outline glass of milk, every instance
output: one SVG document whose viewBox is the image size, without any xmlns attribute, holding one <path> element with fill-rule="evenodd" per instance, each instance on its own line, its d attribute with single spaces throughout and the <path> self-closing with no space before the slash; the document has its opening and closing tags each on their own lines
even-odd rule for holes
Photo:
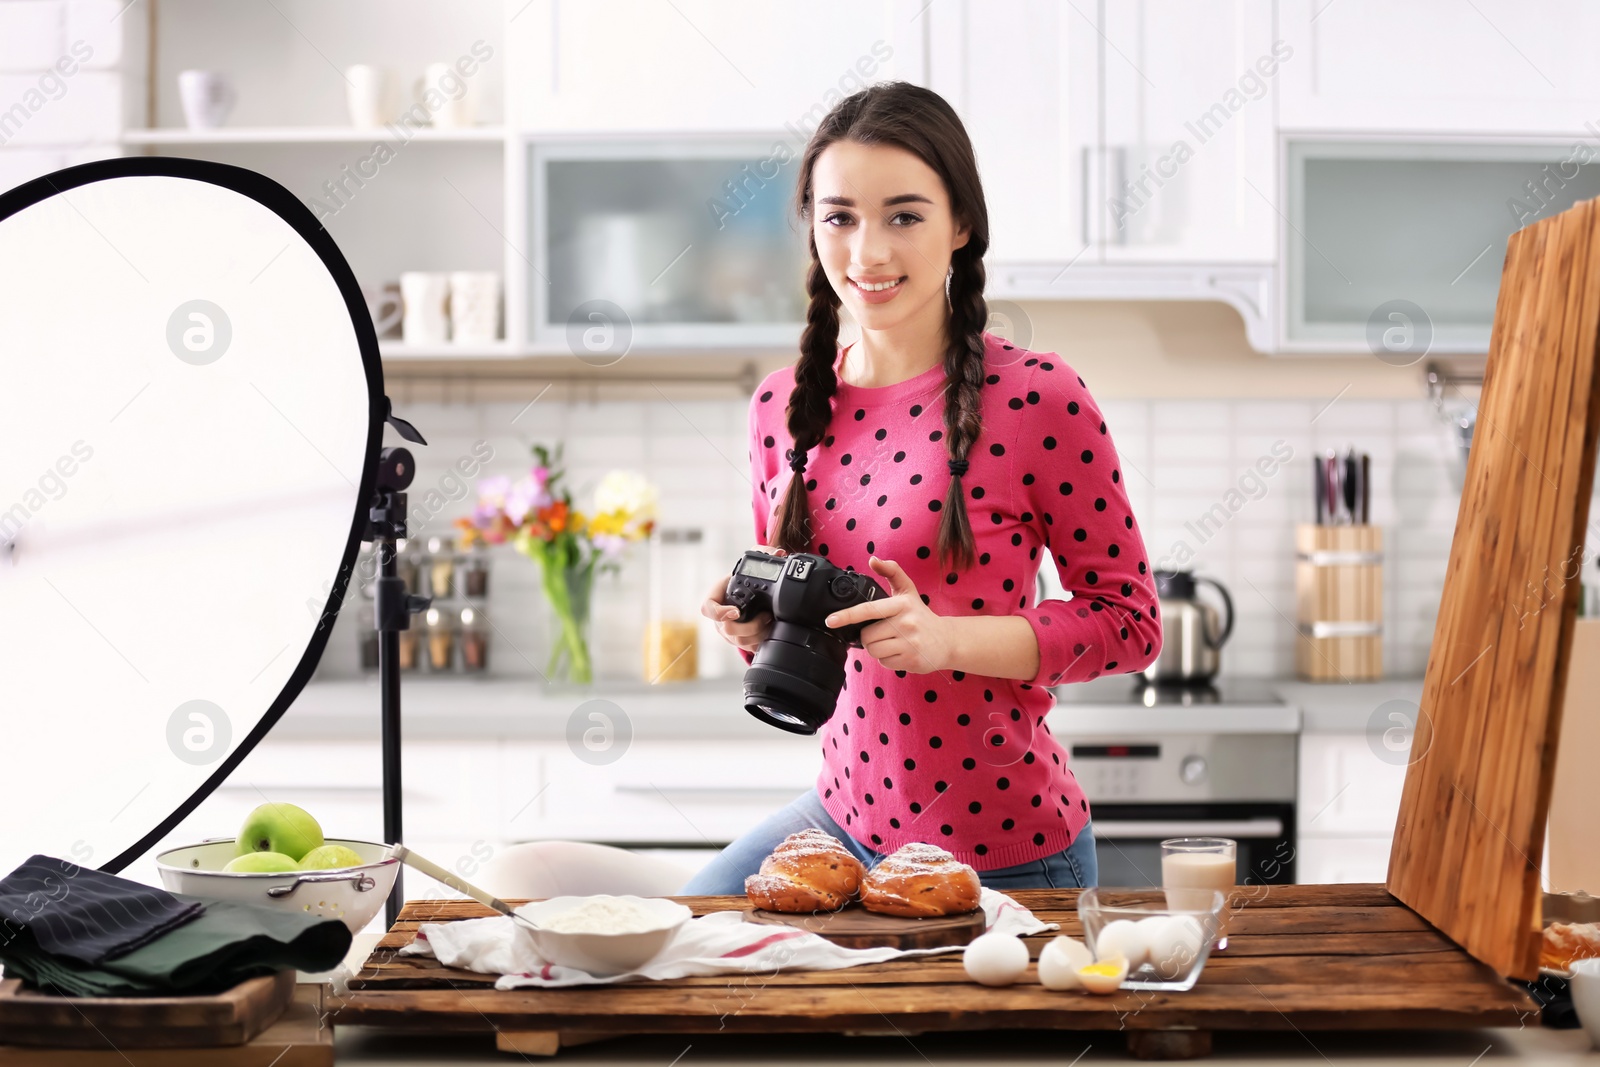
<svg viewBox="0 0 1600 1067">
<path fill-rule="evenodd" d="M 1237 883 L 1236 867 L 1237 845 L 1233 839 L 1209 837 L 1170 838 L 1161 842 L 1162 856 L 1162 882 L 1169 909 L 1203 909 L 1212 899 L 1211 892 L 1221 890 L 1226 900 Z M 1225 903 L 1219 922 L 1217 950 L 1227 946 L 1227 931 L 1231 905 Z"/>
</svg>

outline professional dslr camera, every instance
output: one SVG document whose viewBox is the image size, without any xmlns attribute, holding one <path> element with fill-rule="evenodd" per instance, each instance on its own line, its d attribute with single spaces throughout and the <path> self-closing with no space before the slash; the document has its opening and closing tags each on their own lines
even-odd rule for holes
<svg viewBox="0 0 1600 1067">
<path fill-rule="evenodd" d="M 814 735 L 833 715 L 844 681 L 848 647 L 860 647 L 861 622 L 830 629 L 822 621 L 833 612 L 889 595 L 866 574 L 839 568 L 822 557 L 808 552 L 779 557 L 751 549 L 734 566 L 724 601 L 740 608 L 739 621 L 747 621 L 766 611 L 774 618 L 770 637 L 758 648 L 744 678 L 745 707 L 753 716 L 789 732 Z"/>
</svg>

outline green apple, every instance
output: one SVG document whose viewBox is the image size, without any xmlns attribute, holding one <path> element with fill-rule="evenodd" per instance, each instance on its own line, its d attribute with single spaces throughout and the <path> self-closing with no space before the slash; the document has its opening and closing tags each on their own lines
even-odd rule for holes
<svg viewBox="0 0 1600 1067">
<path fill-rule="evenodd" d="M 298 869 L 296 861 L 289 856 L 275 851 L 252 852 L 237 856 L 226 864 L 223 870 L 227 872 L 242 873 L 273 873 L 292 872 Z"/>
<path fill-rule="evenodd" d="M 308 853 L 324 845 L 322 830 L 316 820 L 304 810 L 292 804 L 268 802 L 254 809 L 246 818 L 237 838 L 238 855 L 254 852 L 279 852 L 297 862 Z"/>
<path fill-rule="evenodd" d="M 299 868 L 303 870 L 325 870 L 349 868 L 363 865 L 367 862 L 355 851 L 345 846 L 329 844 L 308 852 L 299 862 Z"/>
</svg>

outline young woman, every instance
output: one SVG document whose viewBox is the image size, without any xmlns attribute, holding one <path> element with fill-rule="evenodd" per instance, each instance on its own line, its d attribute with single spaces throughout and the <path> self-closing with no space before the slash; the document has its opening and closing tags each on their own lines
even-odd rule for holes
<svg viewBox="0 0 1600 1067">
<path fill-rule="evenodd" d="M 1081 378 L 1054 353 L 1032 353 L 986 331 L 984 254 L 988 244 L 987 215 L 972 147 L 957 115 L 937 93 L 903 82 L 878 84 L 842 100 L 821 123 L 799 163 L 796 209 L 809 228 L 808 319 L 797 364 L 768 375 L 751 401 L 750 422 L 753 504 L 757 538 L 784 552 L 811 551 L 842 567 L 871 573 L 891 596 L 836 613 L 828 626 L 867 620 L 860 649 L 852 649 L 836 712 L 819 734 L 824 761 L 816 786 L 733 843 L 682 889 L 689 894 L 743 894 L 743 880 L 787 834 L 813 825 L 835 836 L 870 867 L 904 843 L 930 841 L 977 869 L 982 883 L 998 889 L 1092 886 L 1097 872 L 1089 804 L 1044 720 L 1054 698 L 1042 687 L 1142 669 L 1157 657 L 1161 641 L 1155 587 L 1106 424 Z M 739 624 L 722 579 L 701 607 L 748 662 L 770 631 L 770 615 Z M 1042 556 L 1053 563 L 1072 599 L 1030 602 Z M 860 327 L 860 341 L 838 347 L 841 303 Z"/>
</svg>

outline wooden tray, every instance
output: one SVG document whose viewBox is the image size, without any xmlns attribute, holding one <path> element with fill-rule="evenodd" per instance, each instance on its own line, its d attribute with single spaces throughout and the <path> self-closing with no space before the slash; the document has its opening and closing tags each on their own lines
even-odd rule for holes
<svg viewBox="0 0 1600 1067">
<path fill-rule="evenodd" d="M 295 996 L 296 973 L 288 969 L 276 975 L 248 980 L 225 992 L 210 996 L 99 998 L 67 997 L 24 989 L 18 980 L 0 980 L 0 1033 L 8 1045 L 59 1048 L 168 1048 L 243 1045 L 280 1017 Z"/>
<path fill-rule="evenodd" d="M 311 984 L 294 986 L 294 972 L 288 972 L 292 999 L 275 1022 L 246 1043 L 223 1047 L 201 1048 L 136 1048 L 120 1044 L 114 1048 L 103 1042 L 97 1048 L 62 1048 L 48 1049 L 0 1045 L 0 1067 L 331 1067 L 334 1063 L 333 1028 L 324 1024 L 322 1009 L 322 986 Z"/>
<path fill-rule="evenodd" d="M 849 948 L 890 947 L 909 949 L 964 946 L 986 929 L 986 917 L 981 908 L 969 913 L 938 917 L 921 918 L 884 915 L 868 911 L 858 903 L 852 903 L 839 911 L 804 914 L 779 912 L 750 907 L 745 908 L 745 919 L 750 922 L 794 926 L 816 933 L 833 943 Z"/>
<path fill-rule="evenodd" d="M 470 901 L 411 901 L 342 997 L 328 996 L 339 1022 L 427 1032 L 497 1032 L 500 1048 L 548 1053 L 596 1035 L 754 1033 L 901 1033 L 994 1029 L 1127 1030 L 1130 1047 L 1138 1055 L 1197 1055 L 1209 1049 L 1210 1030 L 1310 1030 L 1511 1027 L 1538 1021 L 1538 1007 L 1524 990 L 1509 985 L 1377 885 L 1255 886 L 1234 890 L 1229 949 L 1212 956 L 1194 989 L 1181 993 L 1122 991 L 1109 997 L 1045 990 L 1032 964 L 1016 986 L 989 989 L 966 979 L 959 951 L 830 971 L 723 975 L 559 989 L 493 990 L 495 977 L 442 967 L 436 960 L 395 955 L 413 939 L 418 924 L 488 916 L 490 911 Z M 1080 937 L 1075 890 L 1018 890 L 1008 894 L 1065 934 Z M 697 914 L 749 907 L 742 896 L 677 897 Z M 1025 938 L 1034 959 L 1056 931 Z"/>
</svg>

